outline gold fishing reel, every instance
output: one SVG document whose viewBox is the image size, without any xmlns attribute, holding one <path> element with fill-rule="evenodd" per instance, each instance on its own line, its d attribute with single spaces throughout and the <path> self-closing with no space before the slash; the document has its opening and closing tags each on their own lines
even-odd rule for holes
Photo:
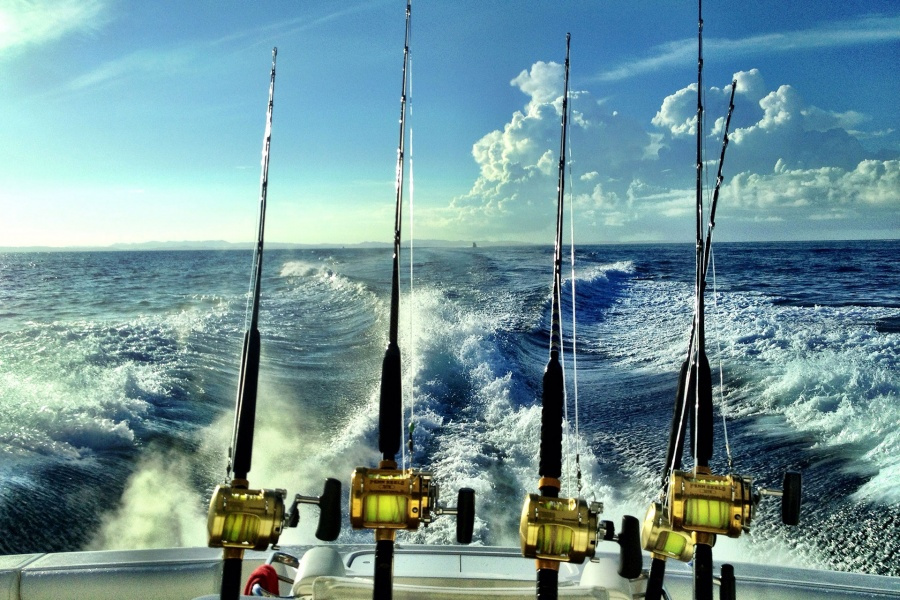
<svg viewBox="0 0 900 600">
<path fill-rule="evenodd" d="M 433 479 L 433 473 L 413 469 L 399 470 L 383 463 L 380 468 L 374 469 L 359 467 L 354 470 L 351 477 L 350 500 L 350 521 L 353 529 L 398 530 L 417 530 L 421 524 L 429 525 L 437 515 L 452 514 L 457 516 L 457 538 L 460 543 L 471 543 L 474 524 L 474 490 L 465 487 L 459 490 L 457 507 L 438 507 L 439 486 Z"/>
<path fill-rule="evenodd" d="M 605 526 L 607 522 L 598 520 L 603 508 L 600 502 L 588 502 L 580 498 L 560 498 L 529 494 L 524 503 L 520 521 L 520 540 L 523 557 L 563 562 L 581 563 L 586 559 L 594 556 L 600 536 L 601 523 L 604 527 L 604 539 L 606 532 Z"/>
<path fill-rule="evenodd" d="M 690 534 L 673 528 L 667 514 L 660 502 L 653 502 L 649 508 L 641 529 L 641 544 L 644 549 L 650 552 L 656 558 L 672 558 L 686 562 L 691 560 L 693 548 L 693 542 Z"/>
<path fill-rule="evenodd" d="M 722 476 L 705 473 L 699 469 L 695 472 L 674 471 L 670 479 L 670 502 L 669 521 L 674 529 L 691 532 L 701 532 L 726 535 L 733 538 L 739 537 L 743 531 L 748 530 L 754 514 L 756 503 L 751 487 L 752 478 L 735 475 Z"/>
<path fill-rule="evenodd" d="M 208 546 L 229 548 L 263 550 L 277 543 L 284 526 L 286 490 L 254 490 L 228 485 L 218 485 L 213 492 L 208 513 Z"/>
<path fill-rule="evenodd" d="M 316 504 L 320 510 L 316 537 L 325 541 L 334 541 L 340 532 L 340 505 L 341 485 L 339 481 L 330 478 L 325 480 L 323 493 L 320 497 L 296 495 L 289 510 L 285 510 L 286 490 L 254 490 L 234 485 L 219 484 L 213 492 L 208 513 L 208 547 L 263 550 L 272 545 L 277 545 L 280 535 L 285 527 L 296 527 L 299 522 L 299 504 Z"/>
<path fill-rule="evenodd" d="M 642 547 L 658 558 L 674 558 L 685 562 L 691 559 L 693 545 L 699 540 L 713 546 L 716 534 L 736 538 L 749 529 L 762 495 L 782 496 L 782 521 L 791 526 L 799 522 L 801 479 L 799 472 L 785 472 L 783 490 L 752 488 L 753 478 L 739 475 L 714 475 L 704 468 L 695 471 L 673 471 L 670 478 L 667 508 L 660 502 L 652 503 L 644 521 L 641 536 Z"/>
</svg>

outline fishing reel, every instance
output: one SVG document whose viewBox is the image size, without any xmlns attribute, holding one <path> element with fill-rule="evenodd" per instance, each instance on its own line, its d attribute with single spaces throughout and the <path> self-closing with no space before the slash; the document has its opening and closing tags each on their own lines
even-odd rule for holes
<svg viewBox="0 0 900 600">
<path fill-rule="evenodd" d="M 764 495 L 782 496 L 782 521 L 788 525 L 796 525 L 799 521 L 801 489 L 801 477 L 799 472 L 785 472 L 783 490 L 752 488 L 752 478 L 738 475 L 715 475 L 698 468 L 695 472 L 673 471 L 670 477 L 668 510 L 659 501 L 652 504 L 645 518 L 641 541 L 643 547 L 659 558 L 674 558 L 686 562 L 691 559 L 693 545 L 700 536 L 713 546 L 716 534 L 736 538 L 749 529 L 759 503 Z"/>
<path fill-rule="evenodd" d="M 627 515 L 623 517 L 621 532 L 617 536 L 613 522 L 598 519 L 604 508 L 601 502 L 588 502 L 581 498 L 562 498 L 529 494 L 524 503 L 520 523 L 520 542 L 523 556 L 541 561 L 566 562 L 581 564 L 584 560 L 593 558 L 599 541 L 612 541 L 620 544 L 620 558 L 619 575 L 631 579 L 640 576 L 642 564 L 639 539 L 639 523 L 637 519 Z"/>
<path fill-rule="evenodd" d="M 319 505 L 320 514 L 316 537 L 324 541 L 334 541 L 340 532 L 340 481 L 333 479 L 326 479 L 322 496 L 318 497 L 296 495 L 294 501 L 289 510 L 285 511 L 286 490 L 253 490 L 233 485 L 218 485 L 213 492 L 208 513 L 208 546 L 241 549 L 265 550 L 271 545 L 277 545 L 280 535 L 285 527 L 296 527 L 299 522 L 299 504 L 303 503 Z"/>
<path fill-rule="evenodd" d="M 656 558 L 666 559 L 671 558 L 686 562 L 691 560 L 693 549 L 693 542 L 690 534 L 673 528 L 665 510 L 660 502 L 654 502 L 650 506 L 641 529 L 641 547 L 650 552 Z"/>
<path fill-rule="evenodd" d="M 350 519 L 353 529 L 398 530 L 417 530 L 420 524 L 429 525 L 436 516 L 447 514 L 457 515 L 457 541 L 467 545 L 472 540 L 474 525 L 474 489 L 460 488 L 456 507 L 438 507 L 439 487 L 433 480 L 432 473 L 412 469 L 402 470 L 391 468 L 383 462 L 379 469 L 356 468 L 351 477 L 350 504 Z"/>
<path fill-rule="evenodd" d="M 606 522 L 598 520 L 604 506 L 599 502 L 588 502 L 581 498 L 561 498 L 529 494 L 524 503 L 520 523 L 520 540 L 523 557 L 581 564 L 587 558 L 594 557 L 598 540 L 607 538 Z"/>
</svg>

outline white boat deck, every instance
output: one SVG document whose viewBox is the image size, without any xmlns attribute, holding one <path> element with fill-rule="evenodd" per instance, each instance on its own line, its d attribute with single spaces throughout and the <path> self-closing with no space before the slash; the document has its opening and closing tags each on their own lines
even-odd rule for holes
<svg viewBox="0 0 900 600">
<path fill-rule="evenodd" d="M 190 599 L 218 594 L 221 571 L 221 551 L 207 548 L 85 552 L 0 556 L 0 600 L 121 600 L 125 599 L 158 600 Z M 436 546 L 403 546 L 395 554 L 395 598 L 534 598 L 534 562 L 521 558 L 516 548 Z M 900 598 L 900 579 L 880 576 L 735 563 L 738 599 L 763 598 L 772 600 L 890 598 Z M 316 592 L 315 598 L 371 598 L 373 548 L 333 545 L 343 561 L 343 573 L 326 573 L 309 578 L 308 590 Z M 628 582 L 614 576 L 617 554 L 597 553 L 601 561 L 584 565 L 562 565 L 560 576 L 561 598 L 627 598 Z M 665 583 L 672 599 L 691 599 L 691 575 L 689 565 L 669 561 Z M 245 558 L 244 579 L 269 557 L 269 553 L 248 552 Z M 308 547 L 284 547 L 282 551 L 301 557 Z M 278 571 L 292 578 L 293 570 L 278 564 Z M 643 587 L 639 581 L 629 591 L 639 594 Z M 284 583 L 280 592 L 290 594 L 290 584 Z"/>
</svg>

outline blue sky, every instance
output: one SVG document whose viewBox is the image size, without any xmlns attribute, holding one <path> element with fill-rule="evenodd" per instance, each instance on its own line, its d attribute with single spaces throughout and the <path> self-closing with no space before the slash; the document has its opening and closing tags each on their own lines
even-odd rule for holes
<svg viewBox="0 0 900 600">
<path fill-rule="evenodd" d="M 391 240 L 405 0 L 261 2 L 78 0 L 0 0 L 0 246 L 59 246 L 187 240 L 250 241 L 255 235 L 260 156 L 272 46 L 279 47 L 266 232 L 268 242 L 349 243 Z M 552 243 L 565 33 L 572 32 L 570 178 L 577 242 L 686 241 L 693 238 L 694 126 L 697 14 L 692 2 L 413 0 L 410 95 L 416 238 Z M 898 237 L 900 225 L 900 4 L 894 1 L 721 2 L 704 6 L 705 137 L 709 159 L 718 158 L 728 85 L 734 76 L 739 83 L 715 233 L 719 240 L 772 240 Z"/>
</svg>

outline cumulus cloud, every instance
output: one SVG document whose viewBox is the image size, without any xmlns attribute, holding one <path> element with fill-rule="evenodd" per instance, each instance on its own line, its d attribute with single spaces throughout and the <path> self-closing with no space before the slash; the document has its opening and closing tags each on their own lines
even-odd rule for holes
<svg viewBox="0 0 900 600">
<path fill-rule="evenodd" d="M 52 41 L 74 32 L 92 32 L 105 23 L 106 2 L 99 0 L 10 0 L 0 7 L 0 53 L 9 50 Z"/>
<path fill-rule="evenodd" d="M 524 70 L 510 82 L 529 98 L 523 109 L 515 112 L 503 129 L 488 133 L 473 145 L 472 154 L 481 172 L 469 192 L 453 199 L 449 211 L 458 224 L 483 235 L 491 235 L 494 222 L 498 232 L 512 227 L 521 233 L 522 239 L 544 240 L 533 235 L 552 226 L 558 174 L 564 67 L 557 63 L 537 62 L 528 70 Z M 642 161 L 655 139 L 637 123 L 604 108 L 603 104 L 586 91 L 570 91 L 569 146 L 571 153 L 566 159 L 571 176 L 568 181 L 574 200 L 592 214 L 599 223 L 623 224 L 631 219 L 622 203 L 634 166 Z"/>
<path fill-rule="evenodd" d="M 892 212 L 900 209 L 900 160 L 883 161 L 863 160 L 853 170 L 846 170 L 839 167 L 824 167 L 812 169 L 789 169 L 783 161 L 778 162 L 772 172 L 763 174 L 746 172 L 736 175 L 727 186 L 723 196 L 730 205 L 749 210 L 810 208 L 810 217 L 822 218 L 846 215 L 853 211 L 886 209 Z"/>
<path fill-rule="evenodd" d="M 830 222 L 832 228 L 847 227 L 856 233 L 876 213 L 896 228 L 900 205 L 899 156 L 874 156 L 859 143 L 864 129 L 870 117 L 854 110 L 838 112 L 807 104 L 799 90 L 787 84 L 769 87 L 757 69 L 736 72 L 735 113 L 725 165 L 720 218 L 732 213 L 733 239 L 766 239 L 748 223 L 764 227 L 780 223 Z M 570 92 L 570 156 L 566 156 L 567 190 L 582 226 L 588 227 L 590 241 L 683 239 L 693 222 L 697 84 L 691 84 L 664 97 L 655 116 L 645 124 L 622 117 L 587 91 Z M 481 172 L 468 193 L 455 198 L 441 216 L 446 225 L 464 226 L 467 232 L 490 238 L 492 231 L 516 231 L 523 240 L 549 241 L 556 194 L 563 68 L 560 64 L 538 62 L 511 81 L 528 99 L 503 127 L 484 136 L 473 145 L 473 156 Z M 707 168 L 715 174 L 731 89 L 729 83 L 704 89 Z"/>
</svg>

